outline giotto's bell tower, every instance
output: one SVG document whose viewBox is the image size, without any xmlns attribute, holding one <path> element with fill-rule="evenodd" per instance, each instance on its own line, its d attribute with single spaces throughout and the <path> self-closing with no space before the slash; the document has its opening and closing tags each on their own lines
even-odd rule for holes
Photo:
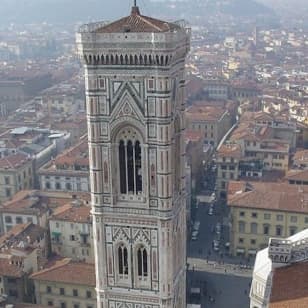
<svg viewBox="0 0 308 308">
<path fill-rule="evenodd" d="M 85 68 L 87 114 L 90 160 L 90 169 L 96 269 L 96 281 L 98 308 L 160 308 L 165 307 L 182 308 L 186 307 L 186 221 L 183 132 L 184 128 L 184 76 L 185 60 L 190 44 L 190 31 L 183 22 L 170 23 L 141 15 L 138 6 L 133 6 L 130 15 L 111 23 L 95 23 L 82 26 L 77 35 L 78 50 Z"/>
</svg>

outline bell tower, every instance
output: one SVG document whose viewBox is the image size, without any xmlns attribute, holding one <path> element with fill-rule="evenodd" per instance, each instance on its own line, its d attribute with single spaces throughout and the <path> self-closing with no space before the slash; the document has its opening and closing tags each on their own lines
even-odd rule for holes
<svg viewBox="0 0 308 308">
<path fill-rule="evenodd" d="M 142 15 L 135 2 L 130 15 L 111 23 L 93 23 L 82 26 L 77 35 L 78 53 L 84 65 L 85 75 L 92 206 L 96 272 L 97 308 L 186 308 L 186 216 L 183 132 L 184 128 L 183 111 L 184 113 L 185 59 L 190 47 L 190 29 L 182 22 L 170 23 Z"/>
</svg>

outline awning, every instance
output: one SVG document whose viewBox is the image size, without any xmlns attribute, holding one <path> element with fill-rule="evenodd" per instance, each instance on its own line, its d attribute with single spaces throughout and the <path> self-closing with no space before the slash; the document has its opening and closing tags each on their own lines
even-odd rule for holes
<svg viewBox="0 0 308 308">
<path fill-rule="evenodd" d="M 237 248 L 236 251 L 238 253 L 245 253 L 245 249 L 241 248 Z"/>
<path fill-rule="evenodd" d="M 51 234 L 56 237 L 61 235 L 61 232 L 53 231 Z"/>
<path fill-rule="evenodd" d="M 257 251 L 253 249 L 249 249 L 248 252 L 248 254 L 255 255 L 256 255 Z"/>
</svg>

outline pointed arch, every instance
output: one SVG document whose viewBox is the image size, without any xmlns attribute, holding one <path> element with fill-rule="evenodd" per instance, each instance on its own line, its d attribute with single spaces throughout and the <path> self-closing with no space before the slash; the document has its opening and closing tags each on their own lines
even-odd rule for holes
<svg viewBox="0 0 308 308">
<path fill-rule="evenodd" d="M 148 254 L 147 250 L 144 246 L 140 246 L 137 250 L 137 273 L 139 277 L 147 277 L 148 275 Z"/>
</svg>

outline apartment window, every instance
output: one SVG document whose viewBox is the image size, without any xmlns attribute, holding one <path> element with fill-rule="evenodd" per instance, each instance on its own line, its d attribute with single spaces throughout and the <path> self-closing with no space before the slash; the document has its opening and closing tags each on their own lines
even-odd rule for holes
<svg viewBox="0 0 308 308">
<path fill-rule="evenodd" d="M 64 288 L 60 288 L 60 295 L 65 295 L 65 289 Z"/>
<path fill-rule="evenodd" d="M 80 308 L 80 305 L 78 304 L 74 304 L 73 307 L 76 308 Z"/>
<path fill-rule="evenodd" d="M 33 222 L 33 218 L 31 217 L 27 217 L 27 221 L 28 223 L 32 223 Z"/>
<path fill-rule="evenodd" d="M 50 189 L 51 187 L 50 182 L 46 182 L 45 185 L 45 187 L 46 189 Z"/>
<path fill-rule="evenodd" d="M 282 221 L 283 219 L 283 215 L 279 214 L 276 216 L 276 220 L 278 221 Z"/>
<path fill-rule="evenodd" d="M 224 189 L 226 188 L 226 182 L 222 181 L 221 184 L 221 188 Z"/>
<path fill-rule="evenodd" d="M 256 212 L 253 212 L 251 215 L 252 218 L 257 218 L 258 216 Z"/>
<path fill-rule="evenodd" d="M 61 308 L 66 308 L 67 307 L 65 302 L 62 302 L 60 305 Z"/>
<path fill-rule="evenodd" d="M 224 178 L 226 178 L 226 173 L 224 172 L 222 172 L 222 178 L 226 179 Z"/>
<path fill-rule="evenodd" d="M 72 187 L 70 183 L 66 183 L 66 190 L 71 191 L 72 189 Z"/>
<path fill-rule="evenodd" d="M 305 223 L 308 223 L 308 217 L 305 217 Z"/>
<path fill-rule="evenodd" d="M 257 234 L 257 230 L 258 226 L 257 223 L 251 223 L 250 225 L 251 229 L 250 227 L 251 230 L 249 231 L 253 234 Z"/>
<path fill-rule="evenodd" d="M 48 306 L 53 306 L 53 301 L 49 300 L 47 303 Z"/>
<path fill-rule="evenodd" d="M 289 232 L 290 236 L 294 235 L 297 231 L 297 227 L 293 226 L 291 226 L 289 230 Z"/>
<path fill-rule="evenodd" d="M 71 241 L 75 241 L 75 235 L 70 235 L 70 239 Z"/>
<path fill-rule="evenodd" d="M 58 227 L 60 226 L 58 222 L 56 222 L 56 228 L 60 228 Z"/>
<path fill-rule="evenodd" d="M 239 243 L 242 244 L 244 243 L 244 238 L 239 238 Z"/>
<path fill-rule="evenodd" d="M 10 183 L 10 177 L 7 176 L 3 179 L 5 179 L 5 185 L 9 185 Z"/>
<path fill-rule="evenodd" d="M 292 223 L 296 223 L 297 221 L 297 216 L 292 216 L 291 215 L 290 220 Z"/>
<path fill-rule="evenodd" d="M 10 188 L 6 188 L 5 191 L 6 197 L 10 197 L 11 195 L 11 189 Z"/>
<path fill-rule="evenodd" d="M 234 174 L 232 173 L 230 173 L 230 179 L 234 179 Z"/>
<path fill-rule="evenodd" d="M 16 224 L 22 224 L 23 222 L 23 221 L 22 217 L 18 217 L 20 216 L 16 217 Z"/>
<path fill-rule="evenodd" d="M 270 220 L 271 218 L 271 214 L 267 213 L 264 214 L 264 219 L 266 220 Z"/>
<path fill-rule="evenodd" d="M 46 286 L 46 293 L 51 293 L 52 291 L 52 290 L 51 286 Z"/>
<path fill-rule="evenodd" d="M 245 233 L 245 222 L 241 221 L 240 220 L 238 226 L 239 224 L 239 232 L 241 233 Z"/>
<path fill-rule="evenodd" d="M 221 165 L 221 169 L 223 170 L 227 170 L 227 166 L 225 165 Z"/>
<path fill-rule="evenodd" d="M 269 235 L 269 230 L 270 226 L 266 224 L 266 225 L 263 226 L 263 234 L 265 235 Z"/>
<path fill-rule="evenodd" d="M 282 236 L 282 226 L 276 226 L 276 236 Z"/>
<path fill-rule="evenodd" d="M 59 190 L 61 189 L 61 184 L 58 182 L 56 182 L 55 187 L 58 191 Z"/>
<path fill-rule="evenodd" d="M 77 289 L 73 289 L 73 296 L 77 297 L 78 295 L 78 290 Z"/>
<path fill-rule="evenodd" d="M 9 296 L 14 297 L 16 297 L 17 299 L 18 295 L 18 291 L 14 289 L 9 289 Z"/>
<path fill-rule="evenodd" d="M 245 212 L 243 211 L 241 211 L 240 214 L 241 217 L 245 217 Z"/>
<path fill-rule="evenodd" d="M 90 291 L 86 291 L 86 297 L 89 298 L 87 299 L 92 298 L 92 292 Z"/>
<path fill-rule="evenodd" d="M 10 216 L 5 216 L 5 223 L 12 223 L 12 217 Z"/>
<path fill-rule="evenodd" d="M 255 245 L 256 244 L 256 240 L 255 239 L 251 239 L 250 243 L 252 244 L 250 245 Z"/>
</svg>

